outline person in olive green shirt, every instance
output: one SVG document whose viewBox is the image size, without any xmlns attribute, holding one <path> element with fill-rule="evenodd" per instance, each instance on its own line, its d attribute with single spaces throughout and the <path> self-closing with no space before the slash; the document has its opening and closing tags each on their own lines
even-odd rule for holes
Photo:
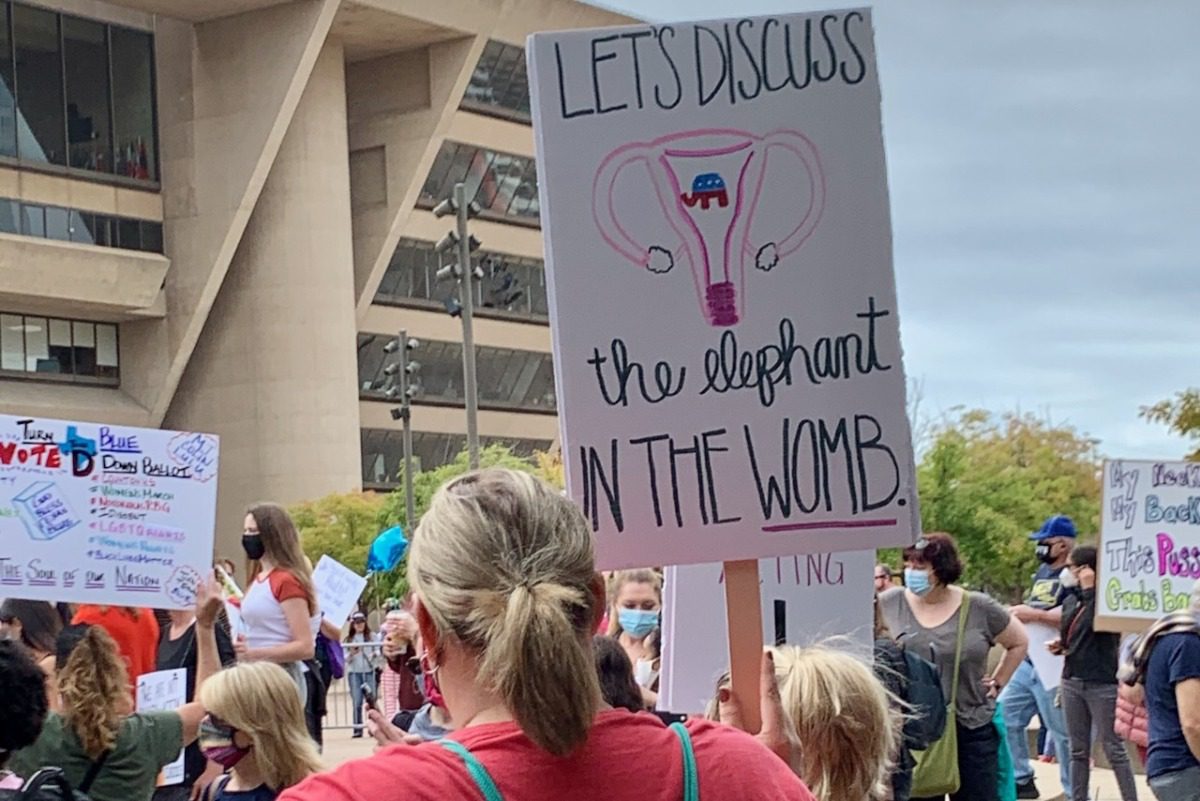
<svg viewBox="0 0 1200 801">
<path fill-rule="evenodd" d="M 150 801 L 161 769 L 178 758 L 181 748 L 195 740 L 204 710 L 199 703 L 189 703 L 173 711 L 135 713 L 128 687 L 126 670 L 113 639 L 97 626 L 71 626 L 64 630 L 58 640 L 58 685 L 63 712 L 50 714 L 36 743 L 13 754 L 10 766 L 16 774 L 28 776 L 45 767 L 59 767 L 77 790 L 91 771 L 95 775 L 85 791 L 93 801 Z M 212 584 L 198 588 L 196 624 L 198 654 L 196 688 L 220 669 L 214 627 L 221 603 L 219 590 Z"/>
</svg>

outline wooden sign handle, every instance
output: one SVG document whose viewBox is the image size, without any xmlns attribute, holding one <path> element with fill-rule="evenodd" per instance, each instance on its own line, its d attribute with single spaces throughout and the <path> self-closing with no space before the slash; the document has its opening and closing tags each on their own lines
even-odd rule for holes
<svg viewBox="0 0 1200 801">
<path fill-rule="evenodd" d="M 745 725 L 748 731 L 755 734 L 761 730 L 760 697 L 760 675 L 763 652 L 763 635 L 759 570 L 757 559 L 724 562 L 729 659 L 733 691 L 739 700 Z"/>
</svg>

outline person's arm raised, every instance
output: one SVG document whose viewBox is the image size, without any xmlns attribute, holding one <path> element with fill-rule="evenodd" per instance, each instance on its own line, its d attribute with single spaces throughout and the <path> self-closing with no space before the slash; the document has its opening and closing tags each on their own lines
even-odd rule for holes
<svg viewBox="0 0 1200 801">
<path fill-rule="evenodd" d="M 214 576 L 197 588 L 195 635 L 197 647 L 197 660 L 194 698 L 198 699 L 201 688 L 206 681 L 222 669 L 216 638 L 216 623 L 222 604 L 221 589 Z M 182 724 L 184 745 L 189 745 L 197 738 L 199 724 L 206 712 L 197 699 L 178 709 Z"/>
</svg>

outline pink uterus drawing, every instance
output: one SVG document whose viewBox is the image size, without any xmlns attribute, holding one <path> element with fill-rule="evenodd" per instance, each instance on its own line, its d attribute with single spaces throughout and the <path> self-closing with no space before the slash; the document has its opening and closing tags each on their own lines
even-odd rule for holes
<svg viewBox="0 0 1200 801">
<path fill-rule="evenodd" d="M 616 252 L 635 265 L 658 274 L 670 272 L 681 259 L 690 264 L 702 313 L 713 327 L 736 325 L 743 316 L 746 263 L 752 259 L 757 270 L 768 272 L 807 241 L 820 221 L 824 205 L 825 185 L 816 148 L 802 133 L 785 129 L 762 135 L 731 129 L 703 129 L 672 134 L 644 143 L 631 143 L 614 150 L 600 163 L 593 185 L 593 218 L 603 238 Z M 667 226 L 663 240 L 648 241 L 631 233 L 627 215 L 634 213 L 618 198 L 617 182 L 624 169 L 642 163 Z M 797 159 L 809 178 L 803 194 L 785 207 L 769 208 L 770 220 L 779 222 L 779 232 L 763 231 L 754 223 L 767 173 L 768 153 L 781 152 Z M 763 242 L 751 242 L 752 227 L 756 236 L 767 237 Z"/>
</svg>

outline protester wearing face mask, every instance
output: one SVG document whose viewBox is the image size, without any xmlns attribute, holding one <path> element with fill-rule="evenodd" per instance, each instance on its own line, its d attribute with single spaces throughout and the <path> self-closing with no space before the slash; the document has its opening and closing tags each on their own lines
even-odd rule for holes
<svg viewBox="0 0 1200 801">
<path fill-rule="evenodd" d="M 1046 645 L 1052 652 L 1064 655 L 1061 696 L 1063 712 L 1069 735 L 1072 801 L 1087 801 L 1094 731 L 1099 734 L 1107 757 L 1117 779 L 1122 801 L 1136 801 L 1137 793 L 1128 753 L 1113 727 L 1118 693 L 1117 672 L 1120 648 L 1120 634 L 1095 632 L 1093 627 L 1096 603 L 1095 589 L 1097 550 L 1092 546 L 1084 545 L 1075 547 L 1060 575 L 1060 582 L 1066 592 L 1062 607 L 1061 636 Z"/>
<path fill-rule="evenodd" d="M 1069 762 L 1070 745 L 1061 708 L 1055 702 L 1055 694 L 1045 688 L 1030 660 L 1026 659 L 1019 667 L 1000 699 L 1003 706 L 1008 743 L 1013 757 L 1019 799 L 1039 798 L 1029 757 L 1027 733 L 1032 718 L 1037 714 L 1049 730 L 1060 765 L 1060 777 L 1064 792 L 1070 797 L 1072 793 Z M 1040 565 L 1033 578 L 1031 589 L 1024 604 L 1012 608 L 1013 615 L 1024 624 L 1041 623 L 1059 630 L 1062 618 L 1062 604 L 1065 594 L 1060 578 L 1077 537 L 1076 527 L 1071 518 L 1063 515 L 1049 517 L 1040 529 L 1030 534 Z"/>
<path fill-rule="evenodd" d="M 954 539 L 946 534 L 927 534 L 903 552 L 905 587 L 886 591 L 878 598 L 885 625 L 904 647 L 935 663 L 939 669 L 945 699 L 953 699 L 961 783 L 959 791 L 950 796 L 955 801 L 998 801 L 1000 736 L 992 721 L 997 697 L 1027 653 L 1028 641 L 1023 628 L 1002 605 L 984 593 L 969 592 L 954 585 L 964 572 Z M 1004 656 L 991 674 L 987 672 L 988 654 L 994 644 L 1004 648 Z M 952 679 L 957 672 L 957 688 Z"/>
<path fill-rule="evenodd" d="M 661 610 L 662 578 L 656 571 L 647 569 L 617 571 L 611 581 L 610 596 L 612 600 L 608 635 L 617 639 L 628 656 L 634 669 L 634 677 L 642 691 L 643 701 L 648 709 L 653 709 L 657 701 L 657 690 L 660 665 L 659 642 L 659 625 Z"/>
<path fill-rule="evenodd" d="M 204 801 L 271 801 L 282 791 L 321 769 L 320 759 L 308 734 L 304 714 L 292 679 L 280 666 L 260 662 L 240 665 L 217 674 L 201 689 L 200 698 L 208 714 L 199 725 L 199 746 L 205 757 L 229 771 L 213 783 L 203 796 Z"/>
</svg>

